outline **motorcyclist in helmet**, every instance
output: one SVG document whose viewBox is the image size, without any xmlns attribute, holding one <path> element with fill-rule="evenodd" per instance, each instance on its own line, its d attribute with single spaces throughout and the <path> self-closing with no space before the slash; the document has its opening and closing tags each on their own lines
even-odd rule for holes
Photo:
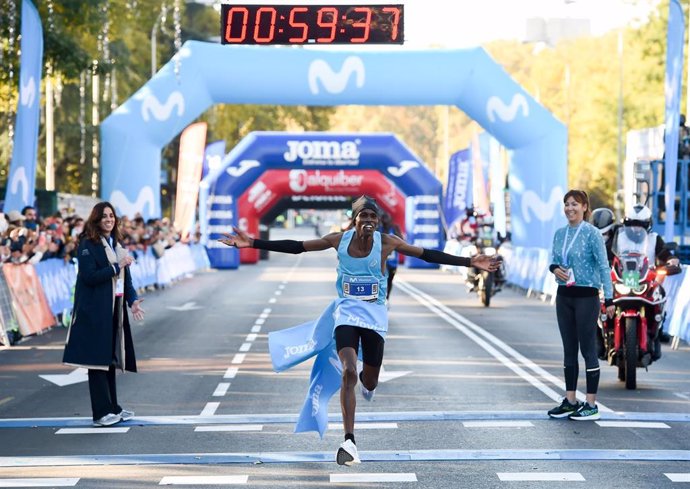
<svg viewBox="0 0 690 489">
<path fill-rule="evenodd" d="M 644 228 L 648 232 L 647 237 L 650 248 L 654 250 L 654 257 L 650 261 L 652 266 L 660 266 L 664 265 L 678 267 L 680 262 L 674 255 L 673 249 L 667 245 L 659 234 L 652 231 L 652 214 L 649 208 L 641 204 L 636 204 L 625 217 L 622 224 L 615 223 L 614 214 L 610 209 L 604 208 L 595 209 L 592 214 L 592 223 L 600 230 L 605 241 L 609 263 L 611 264 L 613 260 L 612 246 L 618 233 L 630 227 L 637 226 Z M 663 329 L 662 323 L 659 337 L 662 342 L 666 343 L 670 341 L 670 336 Z"/>
<path fill-rule="evenodd" d="M 620 224 L 615 222 L 615 217 L 613 211 L 607 208 L 597 208 L 592 213 L 591 219 L 594 226 L 598 228 L 601 234 L 604 239 L 609 265 L 612 264 L 614 255 L 612 251 L 613 239 Z"/>
</svg>

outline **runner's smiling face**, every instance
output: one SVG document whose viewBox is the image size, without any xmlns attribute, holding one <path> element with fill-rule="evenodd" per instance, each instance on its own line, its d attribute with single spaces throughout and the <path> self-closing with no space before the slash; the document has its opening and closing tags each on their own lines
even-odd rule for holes
<svg viewBox="0 0 690 489">
<path fill-rule="evenodd" d="M 355 228 L 358 235 L 365 236 L 372 236 L 378 225 L 378 215 L 375 211 L 368 209 L 364 209 L 356 215 L 355 224 Z"/>
</svg>

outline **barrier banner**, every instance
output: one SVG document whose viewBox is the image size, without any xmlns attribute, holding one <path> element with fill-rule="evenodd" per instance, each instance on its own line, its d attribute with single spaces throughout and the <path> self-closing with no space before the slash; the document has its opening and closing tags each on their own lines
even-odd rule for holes
<svg viewBox="0 0 690 489">
<path fill-rule="evenodd" d="M 204 157 L 204 148 L 206 137 L 207 125 L 204 121 L 190 125 L 182 133 L 180 139 L 179 160 L 178 167 L 174 227 L 180 231 L 183 240 L 190 234 L 194 224 L 200 182 Z"/>
<path fill-rule="evenodd" d="M 73 263 L 67 263 L 61 259 L 56 258 L 42 261 L 34 265 L 35 270 L 41 283 L 51 311 L 55 316 L 66 310 L 71 310 L 73 301 L 72 292 L 74 286 L 76 282 L 77 269 Z"/>
<path fill-rule="evenodd" d="M 6 263 L 1 266 L 12 297 L 12 305 L 17 318 L 20 332 L 24 336 L 39 333 L 55 325 L 55 319 L 50 309 L 41 283 L 34 267 L 29 264 L 18 265 Z"/>
<path fill-rule="evenodd" d="M 14 336 L 14 331 L 18 331 L 18 323 L 12 307 L 12 298 L 6 281 L 3 274 L 0 272 L 0 336 L 3 345 L 9 346 L 11 343 Z"/>
<path fill-rule="evenodd" d="M 19 210 L 28 205 L 33 205 L 34 201 L 37 152 L 40 108 L 41 78 L 43 59 L 43 34 L 39 12 L 30 0 L 22 0 L 19 88 L 19 93 L 16 120 L 16 129 L 5 195 L 4 211 Z"/>
<path fill-rule="evenodd" d="M 156 284 L 156 263 L 157 261 L 153 254 L 152 248 L 148 247 L 145 251 L 138 250 L 130 253 L 135 259 L 135 261 L 130 267 L 130 272 L 134 288 L 139 290 Z"/>
</svg>

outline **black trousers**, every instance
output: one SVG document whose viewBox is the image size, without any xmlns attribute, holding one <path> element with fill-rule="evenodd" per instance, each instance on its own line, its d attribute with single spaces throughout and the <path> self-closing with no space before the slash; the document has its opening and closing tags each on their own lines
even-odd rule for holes
<svg viewBox="0 0 690 489">
<path fill-rule="evenodd" d="M 121 412 L 122 408 L 118 405 L 116 387 L 116 368 L 112 364 L 107 371 L 103 370 L 91 369 L 88 370 L 88 380 L 93 419 L 97 420 L 109 413 L 117 414 Z"/>
<path fill-rule="evenodd" d="M 90 397 L 92 409 L 93 420 L 97 420 L 110 413 L 117 414 L 123 410 L 117 403 L 116 381 L 115 352 L 117 336 L 117 318 L 113 317 L 112 332 L 111 364 L 108 370 L 88 369 L 88 378 Z"/>
</svg>

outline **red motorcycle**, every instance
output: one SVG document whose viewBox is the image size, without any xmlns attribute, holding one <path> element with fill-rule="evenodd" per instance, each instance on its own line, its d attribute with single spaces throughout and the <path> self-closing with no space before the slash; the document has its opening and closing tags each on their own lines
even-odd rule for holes
<svg viewBox="0 0 690 489">
<path fill-rule="evenodd" d="M 625 381 L 626 389 L 636 389 L 636 368 L 646 368 L 661 357 L 661 347 L 660 334 L 665 315 L 666 294 L 661 284 L 665 276 L 681 272 L 678 266 L 654 267 L 654 250 L 648 239 L 647 231 L 641 226 L 624 226 L 618 230 L 612 246 L 614 256 L 611 274 L 614 291 L 613 303 L 616 307 L 614 318 L 607 318 L 603 304 L 599 322 L 603 351 L 600 344 L 600 355 L 607 359 L 609 364 L 618 366 L 618 380 Z"/>
</svg>

